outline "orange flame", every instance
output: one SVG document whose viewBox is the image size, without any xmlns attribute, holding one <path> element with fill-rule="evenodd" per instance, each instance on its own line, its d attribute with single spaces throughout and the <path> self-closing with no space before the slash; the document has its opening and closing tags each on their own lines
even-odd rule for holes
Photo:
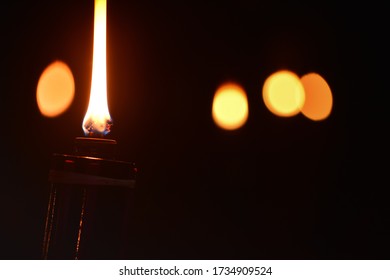
<svg viewBox="0 0 390 280">
<path fill-rule="evenodd" d="M 89 103 L 87 111 L 83 121 L 82 127 L 86 136 L 103 136 L 109 133 L 112 125 L 112 120 L 108 109 L 107 94 L 106 63 L 106 7 L 107 5 L 106 0 L 95 0 L 94 21 L 93 59 L 92 75 L 92 79 Z"/>
</svg>

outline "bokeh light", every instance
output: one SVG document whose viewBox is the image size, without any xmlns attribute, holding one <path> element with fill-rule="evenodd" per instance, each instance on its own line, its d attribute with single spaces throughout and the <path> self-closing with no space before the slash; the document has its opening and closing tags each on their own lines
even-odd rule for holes
<svg viewBox="0 0 390 280">
<path fill-rule="evenodd" d="M 239 85 L 235 83 L 229 82 L 220 86 L 217 90 L 214 96 L 212 107 L 212 116 L 215 123 L 221 128 L 227 130 L 234 130 L 239 128 L 243 126 L 246 122 L 248 118 L 248 103 L 247 96 L 243 88 Z"/>
<path fill-rule="evenodd" d="M 73 101 L 74 97 L 75 89 L 74 77 L 69 67 L 63 61 L 55 61 L 45 68 L 40 77 L 37 85 L 36 98 L 38 107 L 42 115 L 48 117 L 56 117 L 65 112 L 69 107 Z"/>
<path fill-rule="evenodd" d="M 286 70 L 282 70 L 274 73 L 269 76 L 266 80 L 263 86 L 262 92 L 263 100 L 267 108 L 274 114 L 278 116 L 287 117 L 293 116 L 299 113 L 305 101 L 305 94 L 303 86 L 298 76 L 294 72 Z"/>
<path fill-rule="evenodd" d="M 333 103 L 333 99 L 331 90 L 328 84 L 324 78 L 320 75 L 316 73 L 309 73 L 301 77 L 301 81 L 303 86 L 305 90 L 305 102 L 301 110 L 302 114 L 311 120 L 318 121 L 326 119 L 330 114 L 332 109 Z"/>
</svg>

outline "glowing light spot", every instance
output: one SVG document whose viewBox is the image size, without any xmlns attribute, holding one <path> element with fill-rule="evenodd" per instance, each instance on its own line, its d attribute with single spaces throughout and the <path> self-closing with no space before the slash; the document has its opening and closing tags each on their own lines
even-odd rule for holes
<svg viewBox="0 0 390 280">
<path fill-rule="evenodd" d="M 36 98 L 38 107 L 42 115 L 48 117 L 57 117 L 67 110 L 73 101 L 74 97 L 75 87 L 73 75 L 69 67 L 63 62 L 59 61 L 55 61 L 45 68 L 40 77 L 37 85 Z"/>
<path fill-rule="evenodd" d="M 248 116 L 248 103 L 247 96 L 245 92 L 242 87 L 236 84 L 232 83 L 226 83 L 218 88 L 214 96 L 212 108 L 212 116 L 215 123 L 221 128 L 227 130 L 234 130 L 239 128 L 243 126 L 247 120 Z"/>
<path fill-rule="evenodd" d="M 274 73 L 267 78 L 263 86 L 262 94 L 264 102 L 267 108 L 274 114 L 280 116 L 286 117 L 293 116 L 299 113 L 304 104 L 305 98 L 305 94 L 303 86 L 299 78 L 295 73 L 286 70 L 282 70 Z"/>
<path fill-rule="evenodd" d="M 305 90 L 305 94 L 306 96 L 304 105 L 301 110 L 302 114 L 303 114 L 308 118 L 315 121 L 325 120 L 330 114 L 332 109 L 333 103 L 333 99 L 331 90 L 327 82 L 319 74 L 315 73 L 309 73 L 301 77 L 301 81 Z"/>
</svg>

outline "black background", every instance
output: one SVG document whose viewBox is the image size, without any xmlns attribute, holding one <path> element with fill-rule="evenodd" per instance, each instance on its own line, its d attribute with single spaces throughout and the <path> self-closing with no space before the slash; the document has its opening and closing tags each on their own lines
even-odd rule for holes
<svg viewBox="0 0 390 280">
<path fill-rule="evenodd" d="M 108 137 L 117 140 L 120 159 L 136 162 L 139 171 L 131 221 L 133 229 L 126 240 L 131 244 L 127 258 L 134 259 L 387 259 L 390 251 L 388 177 L 387 94 L 388 51 L 385 44 L 387 33 L 383 8 L 374 2 L 342 6 L 324 1 L 301 2 L 255 1 L 109 1 L 107 20 L 107 56 L 109 109 L 115 125 Z M 49 189 L 47 179 L 51 154 L 72 152 L 74 137 L 83 136 L 81 125 L 88 103 L 91 76 L 93 32 L 93 1 L 8 1 L 2 10 L 1 25 L 2 82 L 0 90 L 2 127 L 1 205 L 0 257 L 4 259 L 40 259 Z M 301 75 L 314 71 L 322 75 L 332 89 L 334 104 L 330 117 L 323 122 L 313 122 L 300 115 L 290 118 L 279 118 L 269 113 L 261 98 L 261 88 L 267 76 L 280 69 L 289 69 Z M 35 100 L 36 87 L 40 74 L 54 59 L 66 62 L 73 71 L 76 88 L 75 98 L 69 110 L 58 118 L 48 119 L 40 114 Z M 249 119 L 245 126 L 234 132 L 223 131 L 214 124 L 211 117 L 212 98 L 217 86 L 226 81 L 237 81 L 247 91 L 249 103 Z"/>
</svg>

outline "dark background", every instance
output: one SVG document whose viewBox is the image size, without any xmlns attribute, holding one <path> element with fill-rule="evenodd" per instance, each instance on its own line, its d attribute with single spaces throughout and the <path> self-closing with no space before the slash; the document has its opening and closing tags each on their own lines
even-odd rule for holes
<svg viewBox="0 0 390 280">
<path fill-rule="evenodd" d="M 120 159 L 135 162 L 139 169 L 131 222 L 133 228 L 128 237 L 130 259 L 387 259 L 390 253 L 387 112 L 388 49 L 385 44 L 387 33 L 383 7 L 374 2 L 342 6 L 324 1 L 298 2 L 260 1 L 109 1 L 107 21 L 108 99 L 114 125 L 108 137 L 117 140 Z M 0 257 L 4 259 L 40 259 L 49 187 L 47 178 L 52 153 L 72 152 L 74 137 L 83 136 L 81 126 L 88 102 L 91 76 L 93 28 L 93 1 L 8 1 L 2 10 L 1 25 L 2 81 L 0 90 L 2 127 L 1 206 Z M 314 123 L 301 115 L 290 118 L 279 118 L 270 113 L 261 99 L 261 88 L 267 76 L 280 69 L 289 69 L 300 75 L 315 71 L 326 79 L 333 92 L 333 109 L 329 119 Z M 56 118 L 48 119 L 40 114 L 35 99 L 37 80 L 45 67 L 57 59 L 66 62 L 73 71 L 76 88 L 75 99 L 68 111 Z M 212 98 L 217 86 L 226 81 L 237 81 L 247 91 L 249 103 L 249 119 L 245 126 L 234 132 L 223 131 L 214 124 L 211 117 Z"/>
</svg>

